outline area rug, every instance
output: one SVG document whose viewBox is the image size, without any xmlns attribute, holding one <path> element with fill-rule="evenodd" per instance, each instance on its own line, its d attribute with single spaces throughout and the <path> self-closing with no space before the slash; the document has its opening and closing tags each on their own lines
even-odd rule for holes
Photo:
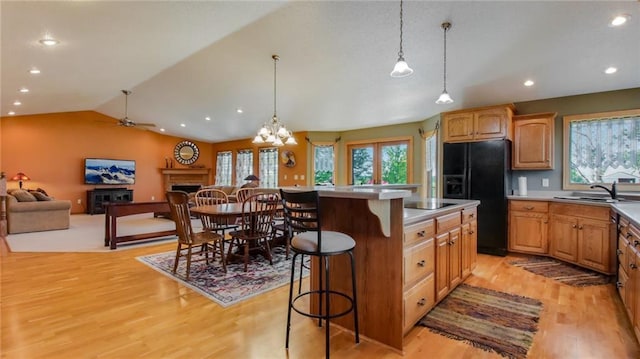
<svg viewBox="0 0 640 359">
<path fill-rule="evenodd" d="M 172 272 L 175 256 L 175 251 L 137 257 L 139 261 L 214 301 L 220 305 L 226 307 L 289 283 L 291 264 L 291 255 L 289 260 L 285 259 L 285 249 L 281 247 L 274 247 L 272 251 L 273 266 L 259 254 L 250 260 L 247 272 L 244 272 L 244 263 L 231 263 L 227 265 L 227 273 L 224 272 L 217 256 L 215 262 L 207 264 L 203 261 L 192 262 L 189 282 L 185 281 L 186 267 L 186 258 L 181 259 L 175 276 Z M 296 268 L 295 279 L 299 278 L 299 268 Z M 303 277 L 308 276 L 308 269 L 304 268 Z"/>
<path fill-rule="evenodd" d="M 535 274 L 541 275 L 572 286 L 583 286 L 602 285 L 610 283 L 613 277 L 560 261 L 551 258 L 535 256 L 530 258 L 510 262 L 510 264 L 524 269 Z"/>
<path fill-rule="evenodd" d="M 538 328 L 538 322 L 542 305 L 540 301 L 534 299 L 468 285 L 462 283 L 418 323 L 434 332 L 457 340 L 461 340 L 487 351 L 493 351 L 505 357 L 516 359 L 525 358 Z"/>
</svg>

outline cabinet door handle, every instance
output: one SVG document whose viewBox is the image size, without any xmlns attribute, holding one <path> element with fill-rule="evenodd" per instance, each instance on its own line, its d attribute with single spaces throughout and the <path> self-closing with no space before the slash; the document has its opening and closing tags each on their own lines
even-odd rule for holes
<svg viewBox="0 0 640 359">
<path fill-rule="evenodd" d="M 470 218 L 474 218 L 475 217 L 475 213 L 471 213 L 469 216 Z"/>
<path fill-rule="evenodd" d="M 628 239 L 629 238 L 632 236 L 632 233 L 626 233 L 625 237 Z"/>
<path fill-rule="evenodd" d="M 421 298 L 417 303 L 419 306 L 423 306 L 426 305 L 426 300 L 425 298 Z"/>
<path fill-rule="evenodd" d="M 640 241 L 636 240 L 635 239 L 633 243 L 634 247 L 638 247 L 636 246 L 640 245 Z"/>
<path fill-rule="evenodd" d="M 623 253 L 624 252 L 620 249 L 617 249 L 616 252 L 617 255 L 622 255 Z"/>
<path fill-rule="evenodd" d="M 577 228 L 577 225 L 573 224 L 572 227 L 573 228 Z"/>
<path fill-rule="evenodd" d="M 451 245 L 453 245 L 457 242 L 455 240 L 451 240 L 449 243 Z"/>
<path fill-rule="evenodd" d="M 634 270 L 637 269 L 637 265 L 633 263 L 631 263 L 630 262 L 629 267 Z"/>
<path fill-rule="evenodd" d="M 532 210 L 535 208 L 532 206 L 525 206 L 524 208 L 527 210 Z"/>
<path fill-rule="evenodd" d="M 419 260 L 421 261 L 417 262 L 417 265 L 421 267 L 424 267 L 426 263 L 426 261 L 424 260 Z"/>
<path fill-rule="evenodd" d="M 467 233 L 472 234 L 475 232 L 473 230 L 468 230 L 470 231 Z"/>
<path fill-rule="evenodd" d="M 581 225 L 577 228 L 581 230 L 583 229 L 583 226 Z"/>
<path fill-rule="evenodd" d="M 619 288 L 623 288 L 624 286 L 622 282 L 618 281 L 617 283 L 616 281 L 616 287 Z"/>
</svg>

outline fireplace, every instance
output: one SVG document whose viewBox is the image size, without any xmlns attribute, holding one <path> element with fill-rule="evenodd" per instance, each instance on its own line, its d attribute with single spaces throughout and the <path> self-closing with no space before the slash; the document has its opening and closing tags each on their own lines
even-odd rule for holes
<svg viewBox="0 0 640 359">
<path fill-rule="evenodd" d="M 164 186 L 165 191 L 174 190 L 182 190 L 188 193 L 197 191 L 198 189 L 211 183 L 210 180 L 210 168 L 174 168 L 172 169 L 161 169 L 161 173 L 163 174 Z"/>
<path fill-rule="evenodd" d="M 183 191 L 188 193 L 192 193 L 196 192 L 202 187 L 201 185 L 183 184 L 175 184 L 171 186 L 171 190 L 174 191 Z"/>
</svg>

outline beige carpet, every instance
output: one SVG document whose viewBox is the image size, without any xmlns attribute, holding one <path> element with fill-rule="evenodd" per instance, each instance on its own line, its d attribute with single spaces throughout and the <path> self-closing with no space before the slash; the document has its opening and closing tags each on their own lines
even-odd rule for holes
<svg viewBox="0 0 640 359">
<path fill-rule="evenodd" d="M 9 234 L 6 238 L 12 252 L 110 252 L 109 247 L 104 247 L 104 235 L 105 215 L 76 214 L 71 216 L 69 229 L 61 230 L 14 234 Z M 163 218 L 156 218 L 150 213 L 118 218 L 117 235 L 120 236 L 175 229 L 175 225 L 173 221 Z M 162 243 L 175 241 L 177 236 L 156 238 L 145 241 L 118 244 L 117 250 L 123 250 Z M 200 220 L 192 220 L 194 230 L 201 230 L 202 226 Z"/>
</svg>

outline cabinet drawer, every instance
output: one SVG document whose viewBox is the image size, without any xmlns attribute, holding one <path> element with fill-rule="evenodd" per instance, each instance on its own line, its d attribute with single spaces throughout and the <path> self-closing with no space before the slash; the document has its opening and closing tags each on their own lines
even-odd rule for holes
<svg viewBox="0 0 640 359">
<path fill-rule="evenodd" d="M 404 286 L 409 285 L 432 273 L 434 269 L 435 255 L 435 242 L 433 238 L 423 243 L 416 245 L 405 250 L 403 259 L 404 277 Z"/>
<path fill-rule="evenodd" d="M 524 211 L 531 212 L 548 213 L 548 202 L 544 201 L 529 201 L 513 200 L 509 200 L 509 210 L 516 211 Z"/>
<path fill-rule="evenodd" d="M 453 228 L 461 226 L 461 212 L 456 212 L 450 214 L 444 215 L 436 218 L 436 232 L 441 233 L 445 232 Z"/>
<path fill-rule="evenodd" d="M 435 226 L 434 221 L 435 220 L 431 219 L 426 221 L 406 226 L 404 229 L 404 244 L 409 245 L 429 238 L 433 238 L 435 231 Z"/>
<path fill-rule="evenodd" d="M 472 207 L 474 208 L 464 208 L 462 211 L 462 223 L 467 223 L 473 220 L 477 219 L 477 207 Z"/>
<path fill-rule="evenodd" d="M 428 312 L 433 306 L 435 302 L 435 296 L 434 275 L 432 274 L 417 284 L 409 290 L 405 292 L 404 299 L 404 320 L 403 325 L 404 329 L 404 333 L 408 332 L 418 320 Z"/>
</svg>

